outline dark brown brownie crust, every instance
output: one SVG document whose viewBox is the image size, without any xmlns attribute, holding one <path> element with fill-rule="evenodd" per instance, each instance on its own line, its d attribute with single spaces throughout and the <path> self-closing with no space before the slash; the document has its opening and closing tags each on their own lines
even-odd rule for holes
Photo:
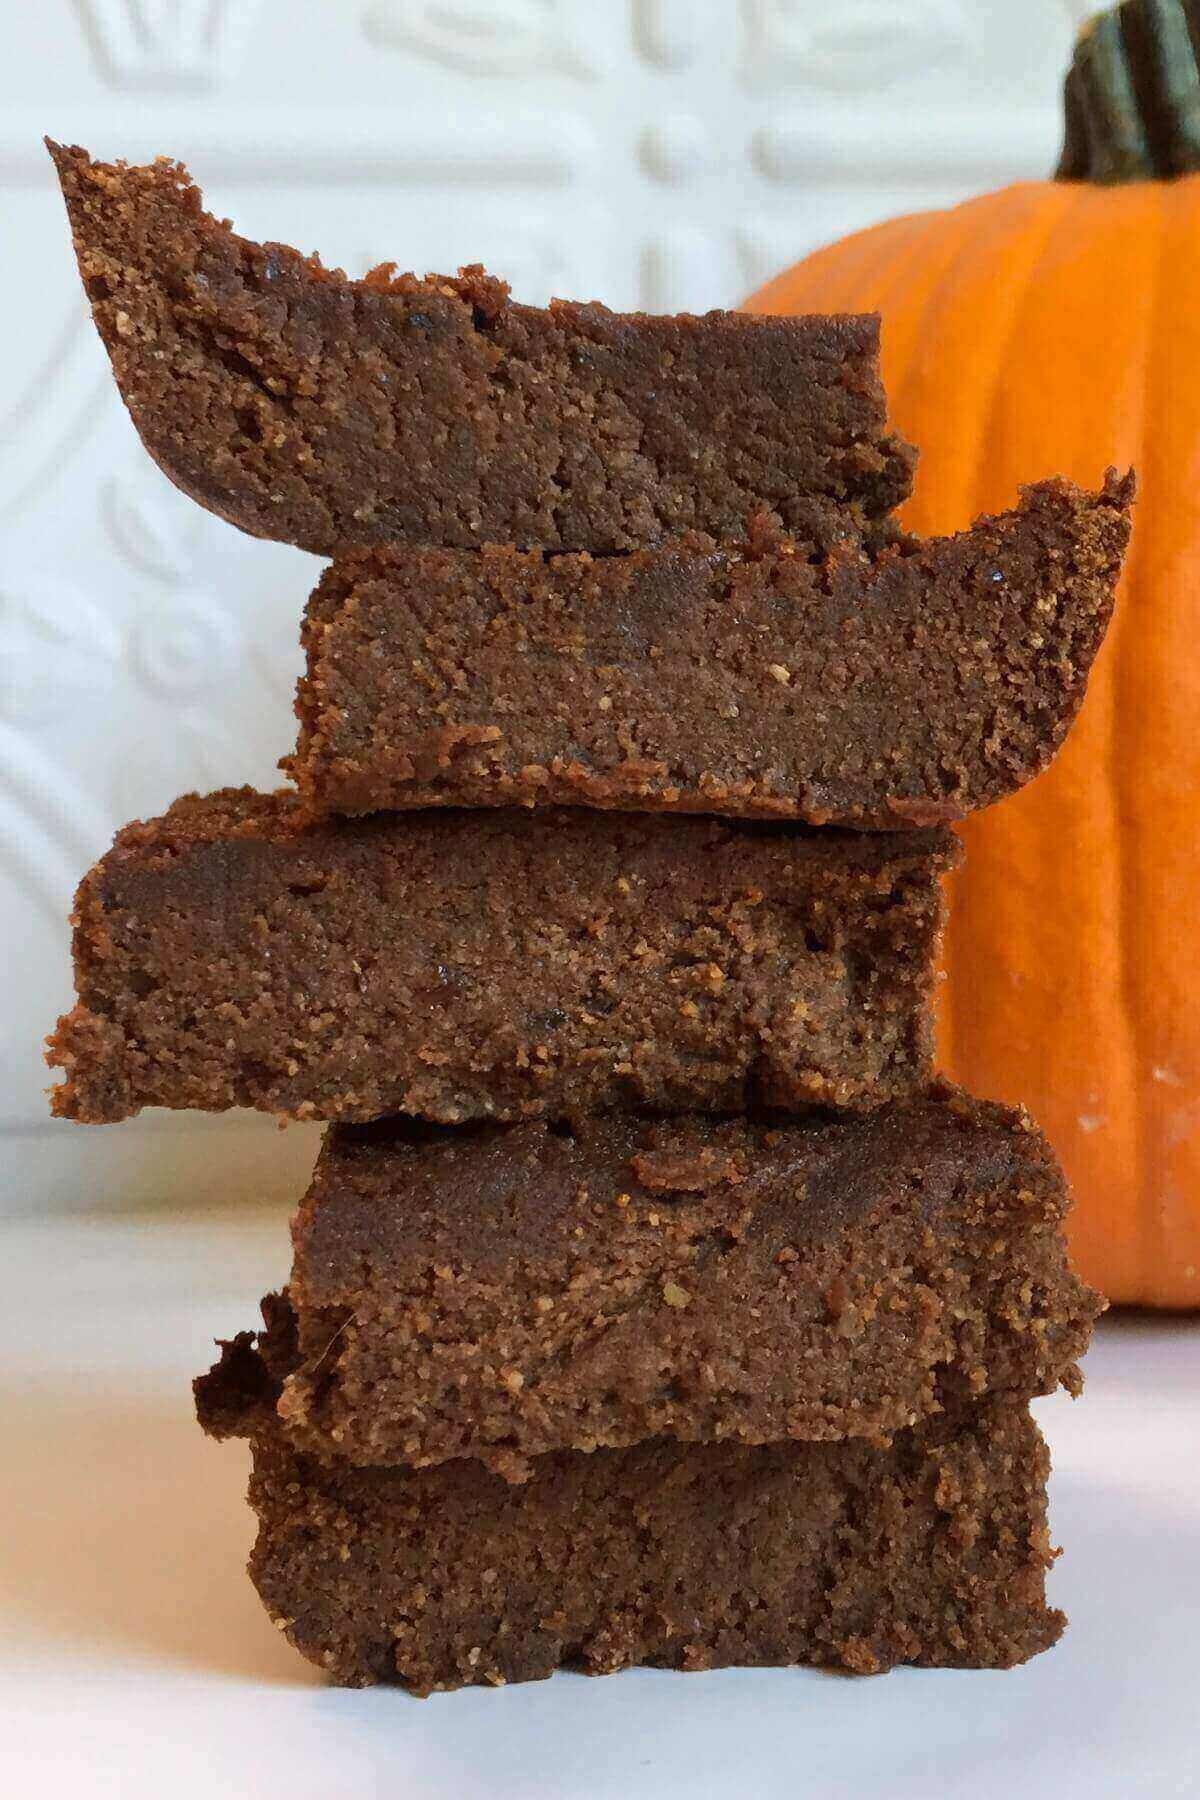
<svg viewBox="0 0 1200 1800">
<path fill-rule="evenodd" d="M 50 1062 L 68 1072 L 52 1099 L 56 1114 L 90 1122 L 123 1119 L 147 1104 L 216 1110 L 243 1105 L 297 1117 L 361 1120 L 403 1111 L 447 1122 L 565 1115 L 612 1108 L 738 1112 L 751 1105 L 871 1108 L 925 1084 L 931 1068 L 930 997 L 942 906 L 938 875 L 956 860 L 955 839 L 945 831 L 868 835 L 708 820 L 546 810 L 395 814 L 303 827 L 295 798 L 241 790 L 179 800 L 162 819 L 128 827 L 80 887 L 74 916 L 77 1004 L 51 1039 Z"/>
<path fill-rule="evenodd" d="M 690 1446 L 659 1438 L 624 1451 L 560 1452 L 537 1460 L 530 1481 L 514 1487 L 471 1458 L 416 1472 L 334 1463 L 294 1452 L 271 1413 L 271 1381 L 260 1364 L 257 1385 L 250 1371 L 227 1371 L 202 1394 L 202 1421 L 254 1438 L 250 1499 L 261 1523 L 249 1570 L 271 1617 L 298 1650 L 343 1685 L 397 1682 L 415 1692 L 543 1678 L 565 1664 L 600 1675 L 637 1663 L 682 1669 L 811 1663 L 871 1674 L 900 1663 L 963 1667 L 1010 1667 L 1055 1643 L 1065 1620 L 1045 1604 L 1045 1574 L 1051 1560 L 1044 1502 L 1049 1455 L 1025 1405 L 992 1397 L 899 1434 L 889 1448 L 867 1443 Z"/>
<path fill-rule="evenodd" d="M 856 1118 L 776 1127 L 692 1117 L 648 1124 L 616 1115 L 565 1131 L 538 1124 L 465 1130 L 399 1122 L 332 1129 L 293 1227 L 295 1257 L 288 1298 L 269 1305 L 271 1361 L 283 1378 L 279 1415 L 295 1446 L 363 1463 L 424 1465 L 474 1455 L 516 1480 L 546 1451 L 626 1446 L 660 1434 L 694 1442 L 883 1437 L 954 1401 L 996 1391 L 1024 1400 L 1064 1383 L 1072 1389 L 1100 1302 L 1068 1269 L 1060 1228 L 1069 1201 L 1053 1152 L 1027 1116 L 944 1089 L 933 1099 Z"/>
<path fill-rule="evenodd" d="M 150 454 L 183 491 L 244 530 L 331 556 L 349 546 L 398 540 L 472 548 L 493 540 L 556 550 L 627 551 L 688 527 L 735 536 L 760 507 L 802 537 L 824 545 L 882 518 L 910 492 L 914 455 L 885 429 L 885 402 L 877 371 L 878 323 L 876 317 L 761 319 L 726 313 L 676 318 L 616 315 L 599 305 L 557 301 L 546 311 L 510 303 L 506 286 L 472 267 L 456 278 L 396 276 L 390 264 L 355 282 L 280 244 L 255 245 L 203 211 L 200 195 L 182 166 L 163 159 L 146 168 L 92 163 L 84 150 L 50 144 L 67 205 L 82 279 L 126 405 Z"/>
<path fill-rule="evenodd" d="M 1020 509 L 946 539 L 902 541 L 873 556 L 851 544 L 814 563 L 791 542 L 722 547 L 701 536 L 623 558 L 550 557 L 495 546 L 479 554 L 391 547 L 348 557 L 328 570 L 309 602 L 304 629 L 308 672 L 298 688 L 299 746 L 287 766 L 316 812 L 364 813 L 387 807 L 560 803 L 782 817 L 876 828 L 956 819 L 1013 791 L 1047 766 L 1075 716 L 1109 619 L 1128 532 L 1132 481 L 1111 477 L 1100 495 L 1055 480 L 1026 490 Z"/>
</svg>

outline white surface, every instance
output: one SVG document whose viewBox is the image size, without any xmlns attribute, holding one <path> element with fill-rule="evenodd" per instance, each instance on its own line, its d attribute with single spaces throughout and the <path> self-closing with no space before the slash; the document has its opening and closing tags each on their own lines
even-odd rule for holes
<svg viewBox="0 0 1200 1800">
<path fill-rule="evenodd" d="M 534 302 L 553 292 L 661 309 L 731 303 L 810 246 L 898 211 L 934 205 L 1052 166 L 1058 143 L 1059 78 L 1069 47 L 1068 9 L 1049 0 L 460 0 L 5 0 L 0 6 L 0 185 L 8 278 L 0 288 L 0 940 L 8 949 L 0 1010 L 0 1132 L 10 1173 L 0 1206 L 26 1212 L 91 1206 L 104 1170 L 171 1163 L 163 1203 L 207 1180 L 214 1155 L 236 1181 L 239 1131 L 225 1150 L 192 1119 L 131 1124 L 120 1152 L 64 1130 L 47 1142 L 41 1039 L 70 997 L 67 915 L 75 882 L 123 821 L 160 811 L 180 790 L 246 781 L 269 784 L 295 730 L 291 707 L 300 613 L 318 566 L 310 556 L 243 537 L 179 496 L 145 457 L 122 410 L 81 297 L 63 212 L 39 138 L 45 131 L 106 156 L 173 153 L 190 163 L 214 207 L 246 232 L 317 248 L 355 273 L 386 257 L 423 270 L 483 258 Z"/>
<path fill-rule="evenodd" d="M 288 1240 L 282 1211 L 233 1209 L 164 1221 L 87 1219 L 0 1225 L 7 1298 L 0 1325 L 5 1480 L 0 1485 L 0 1575 L 5 1589 L 0 1657 L 0 1793 L 22 1799 L 326 1800 L 387 1794 L 389 1800 L 685 1800 L 883 1795 L 888 1800 L 1124 1800 L 1200 1793 L 1196 1721 L 1200 1572 L 1200 1325 L 1166 1321 L 1108 1323 L 1089 1357 L 1086 1397 L 1038 1404 L 1055 1456 L 1051 1527 L 1064 1550 L 1050 1592 L 1073 1620 L 1060 1646 L 1020 1670 L 1002 1673 L 900 1671 L 865 1682 L 798 1670 L 677 1675 L 634 1671 L 601 1680 L 562 1674 L 545 1683 L 413 1700 L 393 1689 L 350 1693 L 326 1688 L 271 1627 L 242 1571 L 253 1529 L 243 1501 L 246 1450 L 204 1441 L 190 1416 L 189 1378 L 209 1363 L 211 1338 L 250 1324 L 256 1297 L 285 1273 Z"/>
</svg>

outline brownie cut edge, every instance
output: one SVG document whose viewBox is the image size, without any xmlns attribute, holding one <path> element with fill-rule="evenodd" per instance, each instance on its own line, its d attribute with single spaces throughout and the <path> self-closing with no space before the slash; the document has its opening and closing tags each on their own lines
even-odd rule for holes
<svg viewBox="0 0 1200 1800">
<path fill-rule="evenodd" d="M 946 539 L 903 540 L 871 553 L 860 543 L 839 545 L 822 559 L 768 531 L 735 545 L 696 535 L 624 557 L 549 556 L 495 545 L 478 554 L 394 545 L 345 556 L 326 571 L 308 604 L 303 631 L 308 666 L 297 690 L 298 745 L 284 764 L 315 813 L 363 813 L 395 806 L 562 804 L 784 818 L 880 829 L 950 821 L 1007 796 L 1047 767 L 1075 717 L 1110 619 L 1128 533 L 1133 480 L 1112 475 L 1098 494 L 1055 480 L 1026 489 L 1020 508 Z"/>
<path fill-rule="evenodd" d="M 50 1061 L 68 1076 L 51 1098 L 56 1114 L 87 1122 L 117 1121 L 148 1105 L 216 1110 L 245 1105 L 285 1116 L 365 1121 L 401 1111 L 450 1123 L 622 1110 L 740 1112 L 759 1107 L 868 1109 L 924 1087 L 931 1075 L 934 960 L 942 919 L 941 875 L 958 857 L 956 839 L 944 830 L 871 835 L 695 818 L 662 818 L 581 811 L 449 811 L 306 823 L 297 799 L 243 790 L 182 798 L 160 819 L 127 827 L 79 888 L 74 917 L 77 1003 L 50 1040 Z"/>
<path fill-rule="evenodd" d="M 544 1678 L 565 1665 L 602 1675 L 636 1663 L 686 1670 L 807 1663 L 865 1675 L 903 1663 L 947 1667 L 1010 1667 L 1053 1645 L 1066 1622 L 1045 1600 L 1045 1576 L 1053 1558 L 1046 1521 L 1047 1450 L 1025 1404 L 990 1396 L 901 1432 L 886 1446 L 868 1442 L 684 1445 L 661 1437 L 624 1450 L 554 1453 L 536 1460 L 530 1480 L 514 1486 L 469 1457 L 417 1472 L 327 1460 L 294 1451 L 254 1387 L 271 1384 L 243 1368 L 201 1384 L 201 1422 L 252 1441 L 250 1499 L 260 1524 L 249 1572 L 270 1616 L 295 1647 L 338 1685 L 397 1683 L 416 1693 Z"/>
<path fill-rule="evenodd" d="M 253 244 L 204 211 L 199 192 L 182 166 L 165 158 L 143 167 L 93 161 L 82 148 L 48 143 L 64 195 L 82 281 L 125 404 L 148 452 L 184 493 L 244 530 L 328 556 L 357 545 L 403 541 L 474 548 L 488 542 L 607 553 L 629 550 L 691 528 L 735 536 L 760 509 L 805 540 L 825 544 L 881 526 L 911 489 L 915 453 L 886 428 L 876 317 L 755 318 L 731 312 L 673 318 L 613 314 L 601 305 L 555 301 L 545 310 L 512 303 L 506 285 L 472 266 L 455 277 L 399 275 L 387 264 L 357 282 L 280 243 Z"/>
<path fill-rule="evenodd" d="M 433 1127 L 406 1120 L 331 1129 L 293 1226 L 294 1260 L 287 1296 L 269 1301 L 264 1354 L 282 1383 L 277 1409 L 284 1433 L 296 1448 L 367 1464 L 426 1466 L 460 1456 L 479 1457 L 514 1480 L 528 1477 L 531 1459 L 554 1450 L 624 1447 L 660 1435 L 693 1442 L 883 1438 L 952 1404 L 997 1392 L 1023 1401 L 1061 1385 L 1079 1391 L 1079 1359 L 1102 1303 L 1070 1270 L 1062 1234 L 1068 1191 L 1050 1147 L 1027 1115 L 941 1087 L 927 1099 L 891 1105 L 864 1116 L 781 1124 L 688 1117 L 646 1122 L 619 1115 L 563 1126 Z"/>
</svg>

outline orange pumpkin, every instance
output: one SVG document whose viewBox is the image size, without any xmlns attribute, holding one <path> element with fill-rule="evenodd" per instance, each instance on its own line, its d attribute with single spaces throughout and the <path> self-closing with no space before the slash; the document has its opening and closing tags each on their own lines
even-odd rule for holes
<svg viewBox="0 0 1200 1800">
<path fill-rule="evenodd" d="M 916 488 L 903 522 L 918 532 L 945 532 L 1012 503 L 1019 484 L 1055 472 L 1095 485 L 1109 464 L 1138 470 L 1134 533 L 1113 629 L 1097 664 L 1080 720 L 1053 768 L 1025 791 L 965 823 L 966 864 L 952 897 L 941 1027 L 942 1060 L 956 1079 L 984 1094 L 1025 1102 L 1055 1141 L 1077 1190 L 1071 1237 L 1080 1271 L 1114 1300 L 1177 1308 L 1200 1306 L 1200 459 L 1200 173 L 1200 75 L 1179 0 L 1132 0 L 1086 28 L 1067 82 L 1067 148 L 1056 180 L 1015 185 L 949 210 L 898 219 L 824 249 L 770 283 L 748 303 L 754 312 L 877 310 L 883 315 L 883 371 L 896 424 L 922 450 Z"/>
</svg>

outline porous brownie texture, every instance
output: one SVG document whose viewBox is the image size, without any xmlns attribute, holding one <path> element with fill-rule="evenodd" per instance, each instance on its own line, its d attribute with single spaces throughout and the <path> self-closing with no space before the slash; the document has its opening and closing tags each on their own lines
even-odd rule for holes
<svg viewBox="0 0 1200 1800">
<path fill-rule="evenodd" d="M 636 1663 L 691 1670 L 722 1666 L 812 1663 L 871 1674 L 901 1663 L 963 1667 L 1009 1667 L 1054 1644 L 1066 1621 L 1045 1603 L 1045 1573 L 1052 1559 L 1044 1504 L 1049 1455 L 1025 1404 L 991 1397 L 898 1434 L 889 1447 L 853 1439 L 834 1444 L 684 1445 L 662 1437 L 625 1450 L 561 1451 L 536 1460 L 530 1481 L 514 1487 L 473 1458 L 419 1471 L 333 1462 L 293 1450 L 272 1411 L 273 1380 L 262 1362 L 214 1373 L 200 1390 L 201 1419 L 208 1429 L 254 1440 L 250 1499 L 260 1523 L 249 1571 L 269 1614 L 297 1649 L 341 1685 L 396 1682 L 416 1693 L 542 1678 L 564 1664 L 602 1675 Z"/>
<path fill-rule="evenodd" d="M 1128 532 L 1132 479 L 1111 477 L 1100 494 L 1054 480 L 1026 490 L 1020 508 L 948 539 L 902 540 L 873 555 L 856 542 L 815 561 L 793 542 L 762 535 L 734 548 L 697 536 L 621 558 L 551 557 L 494 546 L 481 553 L 390 547 L 346 557 L 327 572 L 310 600 L 304 626 L 308 670 L 298 689 L 299 744 L 287 767 L 316 812 L 362 813 L 388 807 L 560 803 L 795 818 L 875 828 L 951 820 L 1008 795 L 1047 766 L 1075 717 L 1109 620 Z"/>
<path fill-rule="evenodd" d="M 928 1081 L 931 1056 L 930 1000 L 942 907 L 938 876 L 955 862 L 956 842 L 947 831 L 866 834 L 555 809 L 391 814 L 305 826 L 295 796 L 263 796 L 245 788 L 179 800 L 162 819 L 127 827 L 79 888 L 74 919 L 77 1004 L 50 1040 L 50 1062 L 68 1073 L 52 1097 L 57 1115 L 92 1122 L 122 1119 L 148 1104 L 213 1110 L 245 1105 L 284 1115 L 365 1121 L 399 1111 L 450 1123 L 635 1108 L 737 1112 L 752 1106 L 873 1108 Z"/>
<path fill-rule="evenodd" d="M 389 263 L 356 282 L 283 245 L 250 243 L 202 210 L 200 194 L 181 165 L 163 159 L 145 168 L 92 162 L 84 150 L 50 144 L 65 197 L 83 283 L 127 408 L 149 452 L 178 487 L 243 530 L 331 556 L 350 546 L 399 540 L 473 548 L 492 540 L 553 550 L 624 551 L 688 528 L 736 536 L 760 507 L 802 537 L 823 545 L 882 520 L 910 492 L 914 453 L 885 429 L 885 402 L 877 371 L 878 321 L 873 317 L 757 318 L 727 313 L 669 318 L 614 314 L 601 305 L 554 301 L 547 311 L 511 303 L 506 285 L 473 266 L 456 277 L 399 275 Z"/>
<path fill-rule="evenodd" d="M 1023 1399 L 1080 1381 L 1076 1366 L 1102 1303 L 1070 1271 L 1061 1234 L 1068 1192 L 1050 1147 L 1026 1115 L 945 1089 L 919 1104 L 889 1106 L 865 1117 L 778 1126 L 692 1117 L 647 1123 L 616 1115 L 564 1129 L 543 1123 L 462 1130 L 407 1122 L 332 1128 L 293 1227 L 295 1258 L 287 1297 L 267 1303 L 273 1366 L 285 1372 L 278 1409 L 285 1434 L 299 1447 L 364 1463 L 425 1465 L 470 1455 L 518 1481 L 546 1451 L 628 1446 L 659 1434 L 696 1442 L 884 1437 L 955 1401 L 997 1391 Z"/>
</svg>

